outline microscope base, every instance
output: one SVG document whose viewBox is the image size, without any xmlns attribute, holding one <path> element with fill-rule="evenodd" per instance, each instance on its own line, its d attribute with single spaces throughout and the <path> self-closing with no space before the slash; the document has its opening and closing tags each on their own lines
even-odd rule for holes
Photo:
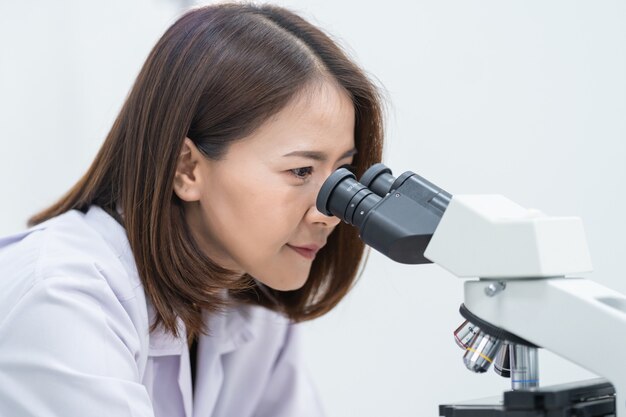
<svg viewBox="0 0 626 417">
<path fill-rule="evenodd" d="M 439 406 L 439 415 L 443 417 L 607 417 L 615 415 L 615 389 L 606 379 L 598 378 L 589 380 L 519 391 L 507 391 L 501 396 L 494 397 L 455 404 Z"/>
</svg>

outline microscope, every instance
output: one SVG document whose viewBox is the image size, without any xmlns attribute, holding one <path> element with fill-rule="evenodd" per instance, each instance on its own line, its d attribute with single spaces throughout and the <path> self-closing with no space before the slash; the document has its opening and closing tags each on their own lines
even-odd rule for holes
<svg viewBox="0 0 626 417">
<path fill-rule="evenodd" d="M 439 414 L 445 417 L 532 417 L 547 416 L 626 417 L 626 366 L 620 363 L 626 342 L 626 296 L 590 280 L 570 276 L 591 271 L 591 262 L 581 219 L 574 217 L 551 217 L 537 210 L 527 209 L 500 195 L 452 195 L 409 170 L 396 178 L 384 164 L 376 164 L 367 170 L 359 181 L 346 169 L 338 169 L 324 183 L 318 195 L 316 204 L 319 212 L 335 216 L 356 227 L 365 243 L 395 261 L 407 264 L 436 263 L 458 277 L 469 278 L 464 285 L 464 299 L 460 312 L 464 320 L 454 332 L 454 340 L 464 352 L 462 361 L 471 372 L 484 373 L 492 364 L 496 373 L 511 380 L 511 389 L 492 399 L 440 405 Z M 596 379 L 546 387 L 539 387 L 538 348 L 545 348 L 600 376 Z"/>
</svg>

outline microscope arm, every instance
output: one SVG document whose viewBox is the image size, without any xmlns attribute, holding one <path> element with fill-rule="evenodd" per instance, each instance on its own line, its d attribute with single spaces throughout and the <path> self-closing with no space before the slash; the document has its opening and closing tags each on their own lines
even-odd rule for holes
<svg viewBox="0 0 626 417">
<path fill-rule="evenodd" d="M 424 256 L 460 277 L 480 277 L 465 283 L 465 306 L 472 314 L 489 323 L 567 359 L 609 380 L 616 388 L 616 407 L 620 417 L 626 416 L 626 367 L 621 365 L 626 339 L 626 297 L 593 281 L 581 278 L 568 278 L 564 276 L 591 271 L 592 267 L 581 219 L 574 217 L 558 217 L 548 216 L 536 210 L 529 210 L 499 195 L 454 195 L 425 252 Z"/>
</svg>

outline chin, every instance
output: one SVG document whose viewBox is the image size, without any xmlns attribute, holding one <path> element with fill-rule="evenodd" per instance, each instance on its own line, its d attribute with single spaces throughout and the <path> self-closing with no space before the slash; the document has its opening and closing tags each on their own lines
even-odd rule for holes
<svg viewBox="0 0 626 417">
<path fill-rule="evenodd" d="M 265 285 L 275 290 L 280 291 L 294 291 L 299 289 L 303 287 L 307 281 L 308 275 L 302 278 L 298 277 L 294 279 L 293 275 L 282 280 L 278 280 L 274 277 L 273 279 L 265 280 L 266 279 L 256 278 Z"/>
</svg>

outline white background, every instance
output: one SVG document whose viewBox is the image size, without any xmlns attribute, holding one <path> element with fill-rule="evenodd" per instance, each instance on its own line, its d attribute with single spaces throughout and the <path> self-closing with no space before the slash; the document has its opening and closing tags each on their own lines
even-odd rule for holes
<svg viewBox="0 0 626 417">
<path fill-rule="evenodd" d="M 413 170 L 452 193 L 500 193 L 527 207 L 538 208 L 549 214 L 582 216 L 596 271 L 589 277 L 626 294 L 625 258 L 626 92 L 626 1 L 400 1 L 279 1 L 329 31 L 386 91 L 388 110 L 385 162 L 397 173 Z M 0 1 L 0 234 L 21 230 L 27 217 L 55 200 L 84 173 L 107 132 L 151 46 L 181 11 L 181 3 L 172 0 L 48 1 Z M 330 416 L 437 416 L 437 404 L 494 395 L 507 388 L 509 383 L 492 372 L 476 376 L 465 370 L 451 333 L 462 320 L 457 311 L 462 298 L 462 281 L 434 266 L 401 266 L 373 252 L 363 275 L 354 290 L 336 310 L 306 326 L 306 357 Z M 589 377 L 585 371 L 542 350 L 540 375 L 545 384 Z"/>
</svg>

